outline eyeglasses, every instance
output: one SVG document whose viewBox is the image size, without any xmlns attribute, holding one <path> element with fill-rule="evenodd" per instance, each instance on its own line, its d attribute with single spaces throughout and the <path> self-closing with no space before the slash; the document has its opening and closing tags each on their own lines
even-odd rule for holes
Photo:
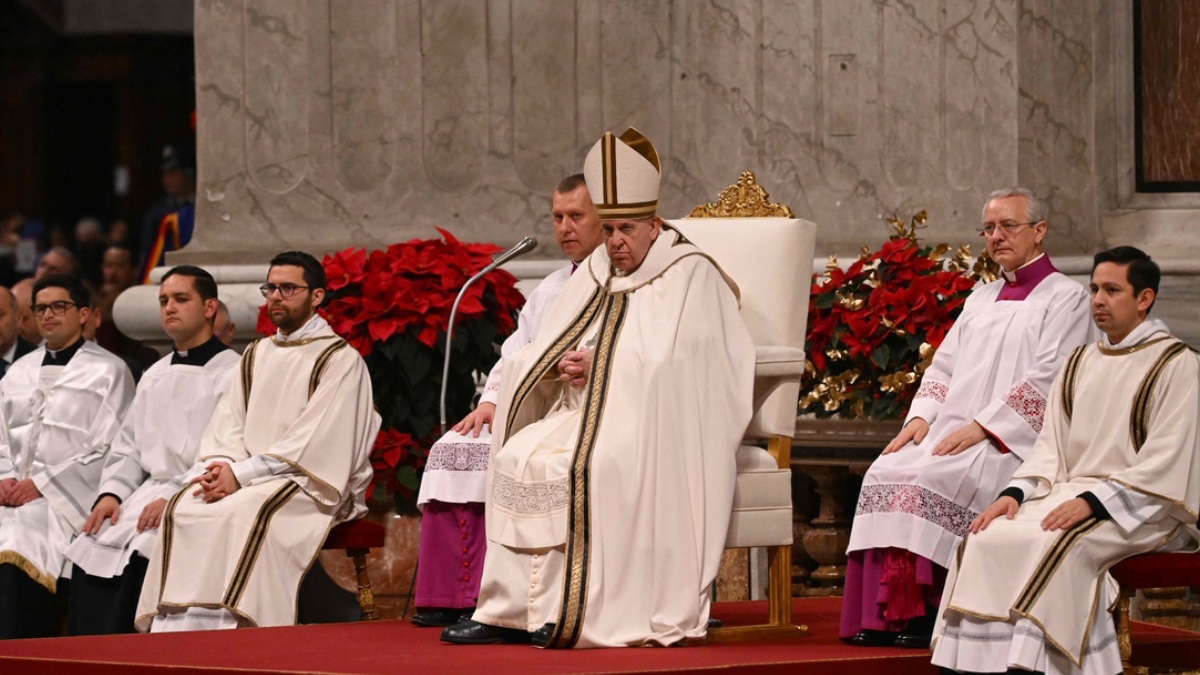
<svg viewBox="0 0 1200 675">
<path fill-rule="evenodd" d="M 296 295 L 300 290 L 307 290 L 311 287 L 287 283 L 277 285 L 269 283 L 260 286 L 259 289 L 264 297 L 268 298 L 278 290 L 283 299 L 289 299 Z"/>
<path fill-rule="evenodd" d="M 69 308 L 77 307 L 76 303 L 68 301 L 55 301 L 50 303 L 40 303 L 32 306 L 33 314 L 38 317 L 43 316 L 48 309 L 52 315 L 63 315 Z"/>
<path fill-rule="evenodd" d="M 980 236 L 987 237 L 994 237 L 998 227 L 1006 235 L 1014 234 L 1020 227 L 1028 225 L 1034 225 L 1042 221 L 1023 222 L 1003 221 L 999 223 L 985 222 L 978 230 Z"/>
</svg>

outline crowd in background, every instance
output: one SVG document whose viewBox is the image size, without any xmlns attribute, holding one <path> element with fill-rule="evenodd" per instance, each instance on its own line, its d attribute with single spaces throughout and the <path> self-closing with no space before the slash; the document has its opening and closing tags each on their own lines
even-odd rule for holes
<svg viewBox="0 0 1200 675">
<path fill-rule="evenodd" d="M 132 286 L 148 281 L 150 270 L 162 264 L 165 252 L 179 249 L 190 240 L 194 215 L 195 181 L 195 157 L 192 148 L 169 146 L 164 148 L 161 167 L 164 195 L 148 208 L 141 220 L 118 217 L 105 224 L 95 217 L 85 216 L 72 225 L 47 223 L 35 216 L 9 211 L 0 222 L 0 285 L 11 290 L 16 305 L 19 335 L 33 345 L 41 342 L 31 311 L 33 282 L 49 274 L 67 274 L 81 279 L 91 292 L 97 319 L 91 327 L 96 342 L 126 360 L 136 377 L 157 358 L 157 352 L 123 334 L 113 321 L 113 307 L 118 295 Z"/>
</svg>

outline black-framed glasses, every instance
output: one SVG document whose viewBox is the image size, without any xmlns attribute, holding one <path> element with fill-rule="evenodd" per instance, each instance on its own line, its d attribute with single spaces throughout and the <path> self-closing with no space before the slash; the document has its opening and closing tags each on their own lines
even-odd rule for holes
<svg viewBox="0 0 1200 675">
<path fill-rule="evenodd" d="M 1013 234 L 1023 226 L 1034 225 L 1042 221 L 1020 222 L 1006 220 L 998 223 L 988 222 L 983 223 L 978 230 L 980 236 L 989 237 L 993 237 L 998 229 L 1002 230 L 1004 234 L 1009 235 Z"/>
<path fill-rule="evenodd" d="M 48 309 L 52 315 L 62 315 L 69 309 L 78 306 L 73 302 L 60 300 L 47 303 L 34 304 L 32 307 L 33 314 L 38 317 L 43 316 Z"/>
<path fill-rule="evenodd" d="M 263 296 L 269 298 L 274 292 L 278 291 L 283 299 L 289 299 L 302 290 L 307 290 L 311 287 L 289 283 L 277 284 L 266 283 L 258 287 Z"/>
</svg>

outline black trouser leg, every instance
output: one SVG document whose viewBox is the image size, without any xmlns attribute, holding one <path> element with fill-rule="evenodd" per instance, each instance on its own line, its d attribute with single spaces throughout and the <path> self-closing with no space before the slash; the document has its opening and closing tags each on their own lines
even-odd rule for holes
<svg viewBox="0 0 1200 675">
<path fill-rule="evenodd" d="M 119 576 L 110 578 L 89 575 L 76 565 L 73 569 L 68 628 L 69 635 L 96 635 L 130 633 L 137 632 L 133 626 L 137 604 L 149 561 L 136 553 Z"/>
</svg>

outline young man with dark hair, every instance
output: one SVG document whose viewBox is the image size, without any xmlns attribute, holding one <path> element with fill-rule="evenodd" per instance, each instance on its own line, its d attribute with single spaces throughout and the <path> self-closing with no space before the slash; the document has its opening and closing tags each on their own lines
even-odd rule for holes
<svg viewBox="0 0 1200 675">
<path fill-rule="evenodd" d="M 164 330 L 173 339 L 174 349 L 145 372 L 104 465 L 98 497 L 80 534 L 64 553 L 73 566 L 68 630 L 72 635 L 134 633 L 134 613 L 167 500 L 184 486 L 183 478 L 194 463 L 200 439 L 218 401 L 228 388 L 230 373 L 239 356 L 213 336 L 217 299 L 217 284 L 208 272 L 195 266 L 180 266 L 164 275 L 159 288 L 160 317 Z"/>
<path fill-rule="evenodd" d="M 83 338 L 83 326 L 91 319 L 90 295 L 79 279 L 52 274 L 38 280 L 33 290 L 33 312 L 46 344 L 18 360 L 0 383 L 0 638 L 54 636 L 58 627 L 54 597 L 64 564 L 63 552 L 89 516 L 87 509 L 96 494 L 105 455 L 134 393 L 133 381 L 126 365 L 117 357 Z"/>
<path fill-rule="evenodd" d="M 164 508 L 160 537 L 152 555 L 137 611 L 136 628 L 153 632 L 294 624 L 299 584 L 333 524 L 365 514 L 364 492 L 373 475 L 368 457 L 381 420 L 374 410 L 369 376 L 362 358 L 330 329 L 317 310 L 325 296 L 324 273 L 318 261 L 307 253 L 289 252 L 275 257 L 261 288 L 276 335 L 250 344 L 200 441 L 198 460 L 184 480 L 193 487 L 177 492 Z"/>
<path fill-rule="evenodd" d="M 1123 671 L 1110 611 L 1118 592 L 1106 570 L 1124 558 L 1149 551 L 1195 550 L 1200 539 L 1196 526 L 1200 503 L 1200 435 L 1196 424 L 1200 405 L 1200 362 L 1187 345 L 1169 334 L 1164 323 L 1147 316 L 1156 299 L 1159 271 L 1149 256 L 1132 247 L 1119 247 L 1096 255 L 1090 288 L 1093 319 L 1105 337 L 1075 350 L 1055 382 L 1043 430 L 1032 451 L 995 502 L 970 524 L 970 531 L 952 566 L 935 630 L 933 664 L 961 672 L 1022 672 L 1115 674 Z"/>
</svg>

